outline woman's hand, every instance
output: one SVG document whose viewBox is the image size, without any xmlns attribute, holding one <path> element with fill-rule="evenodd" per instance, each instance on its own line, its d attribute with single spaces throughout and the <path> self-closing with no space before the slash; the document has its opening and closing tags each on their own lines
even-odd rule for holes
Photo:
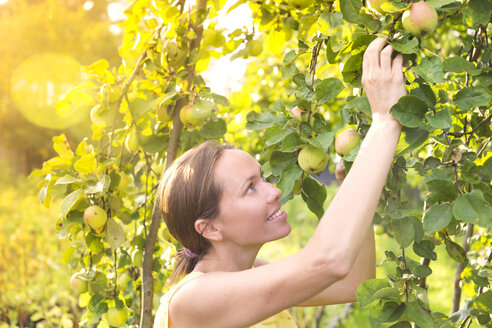
<svg viewBox="0 0 492 328">
<path fill-rule="evenodd" d="M 391 107 L 398 102 L 398 99 L 406 94 L 403 71 L 402 70 L 403 56 L 399 54 L 392 60 L 393 47 L 387 43 L 385 39 L 381 38 L 376 38 L 368 47 L 364 54 L 363 65 L 362 84 L 365 90 L 372 110 L 373 118 L 384 120 L 391 117 L 389 114 Z"/>
</svg>

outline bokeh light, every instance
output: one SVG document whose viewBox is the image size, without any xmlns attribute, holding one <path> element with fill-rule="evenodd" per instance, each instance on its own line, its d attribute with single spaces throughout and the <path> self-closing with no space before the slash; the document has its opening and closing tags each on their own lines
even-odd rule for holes
<svg viewBox="0 0 492 328">
<path fill-rule="evenodd" d="M 81 64 L 71 57 L 67 55 L 54 53 L 42 53 L 30 57 L 18 66 L 12 75 L 11 84 L 11 95 L 14 102 L 17 107 L 27 120 L 37 125 L 49 128 L 58 129 L 66 128 L 78 123 L 82 120 L 87 117 L 92 98 L 87 94 L 80 92 L 76 95 L 79 97 L 85 97 L 85 106 L 72 107 L 66 104 L 57 108 L 57 104 L 69 90 L 82 83 L 83 79 L 81 71 Z"/>
</svg>

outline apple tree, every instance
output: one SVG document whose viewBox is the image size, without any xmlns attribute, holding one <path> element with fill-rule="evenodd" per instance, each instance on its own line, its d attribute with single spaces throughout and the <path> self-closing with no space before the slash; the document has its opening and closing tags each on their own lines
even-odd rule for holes
<svg viewBox="0 0 492 328">
<path fill-rule="evenodd" d="M 362 283 L 357 294 L 360 305 L 369 308 L 369 322 L 375 327 L 465 327 L 473 322 L 491 327 L 492 292 L 489 288 L 492 274 L 492 229 L 491 80 L 492 51 L 489 33 L 492 4 L 486 0 L 373 1 L 349 0 L 235 1 L 142 1 L 131 1 L 125 11 L 124 36 L 120 50 L 121 65 L 112 68 L 104 58 L 84 68 L 88 81 L 66 94 L 57 106 L 89 106 L 93 134 L 71 146 L 62 134 L 53 138 L 56 155 L 31 175 L 39 177 L 40 199 L 47 207 L 52 197 L 63 197 L 57 226 L 60 238 L 68 238 L 73 244 L 64 252 L 68 267 L 89 285 L 79 296 L 80 305 L 86 309 L 81 325 L 138 325 L 151 328 L 152 318 L 172 267 L 177 244 L 161 221 L 155 194 L 161 173 L 180 153 L 209 138 L 234 144 L 257 155 L 266 178 L 280 186 L 283 203 L 299 194 L 313 213 L 321 218 L 327 193 L 317 175 L 324 170 L 333 170 L 340 159 L 348 171 L 358 151 L 358 142 L 337 154 L 334 148 L 339 131 L 351 129 L 363 138 L 371 123 L 371 110 L 360 81 L 363 52 L 375 36 L 384 36 L 396 50 L 404 55 L 407 93 L 390 111 L 404 127 L 373 225 L 399 243 L 399 252 L 385 250 L 386 263 L 393 268 L 389 275 Z M 436 312 L 427 295 L 429 276 L 433 274 L 433 264 L 439 261 L 435 248 L 443 248 L 456 265 L 456 280 L 451 314 Z M 242 88 L 226 96 L 214 93 L 202 75 L 218 58 L 245 59 L 249 62 Z M 229 15 L 245 7 L 252 13 L 251 25 L 235 29 L 221 27 L 219 18 L 225 5 Z M 102 228 L 93 228 L 83 213 L 94 205 L 104 209 L 107 220 Z M 469 290 L 469 298 L 460 297 L 462 288 Z"/>
</svg>

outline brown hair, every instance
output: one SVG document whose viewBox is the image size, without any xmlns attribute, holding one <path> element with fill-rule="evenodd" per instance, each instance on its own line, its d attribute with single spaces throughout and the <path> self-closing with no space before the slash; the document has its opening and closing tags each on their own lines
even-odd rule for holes
<svg viewBox="0 0 492 328">
<path fill-rule="evenodd" d="M 158 195 L 160 199 L 160 207 L 165 222 L 169 231 L 180 243 L 184 247 L 198 255 L 195 259 L 185 255 L 183 250 L 178 251 L 177 260 L 174 271 L 171 277 L 173 283 L 183 275 L 191 272 L 200 258 L 207 252 L 211 245 L 209 241 L 196 231 L 194 224 L 197 219 L 213 219 L 219 214 L 219 202 L 221 194 L 221 186 L 214 180 L 214 170 L 215 164 L 225 149 L 234 148 L 229 145 L 222 145 L 213 141 L 208 141 L 189 150 L 174 161 L 164 174 L 159 186 Z"/>
</svg>

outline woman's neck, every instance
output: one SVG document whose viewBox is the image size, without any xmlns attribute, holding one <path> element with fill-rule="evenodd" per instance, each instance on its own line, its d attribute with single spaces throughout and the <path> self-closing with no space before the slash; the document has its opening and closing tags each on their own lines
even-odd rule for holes
<svg viewBox="0 0 492 328">
<path fill-rule="evenodd" d="M 194 271 L 197 271 L 207 273 L 207 272 L 224 271 L 229 272 L 240 271 L 252 268 L 257 255 L 261 247 L 242 248 L 222 247 L 223 248 L 216 247 L 212 247 L 199 261 L 196 265 Z"/>
</svg>

